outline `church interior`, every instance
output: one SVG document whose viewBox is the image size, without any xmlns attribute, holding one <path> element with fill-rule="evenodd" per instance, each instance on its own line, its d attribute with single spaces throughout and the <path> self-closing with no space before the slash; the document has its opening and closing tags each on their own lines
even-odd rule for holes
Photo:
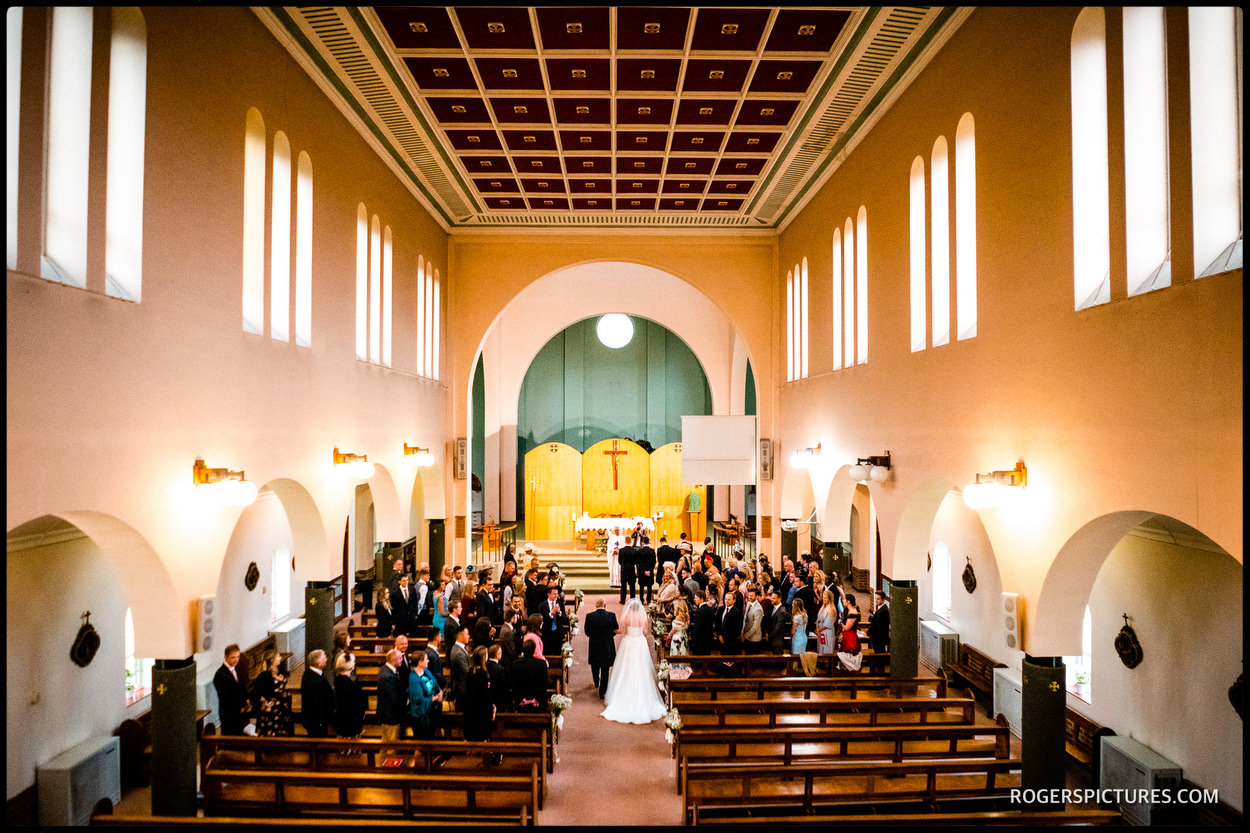
<svg viewBox="0 0 1250 833">
<path fill-rule="evenodd" d="M 215 720 L 211 680 L 227 643 L 248 647 L 276 633 L 302 662 L 309 587 L 327 591 L 345 611 L 357 576 L 403 545 L 417 564 L 477 566 L 493 561 L 483 526 L 512 528 L 516 539 L 572 546 L 579 517 L 647 517 L 672 540 L 739 523 L 754 556 L 837 550 L 860 591 L 914 589 L 920 625 L 955 634 L 1017 680 L 1036 659 L 1063 661 L 1065 709 L 1154 751 L 1238 818 L 1243 810 L 1243 659 L 1242 10 L 1229 7 L 26 7 L 7 9 L 7 794 L 9 822 L 35 824 L 38 772 L 51 760 L 153 709 L 153 670 L 191 667 L 199 707 Z M 682 474 L 683 421 L 696 416 L 750 419 L 750 479 L 697 483 Z M 612 347 L 597 325 L 611 315 L 631 333 Z M 1128 628 L 1141 646 L 1131 667 L 1120 646 Z"/>
</svg>

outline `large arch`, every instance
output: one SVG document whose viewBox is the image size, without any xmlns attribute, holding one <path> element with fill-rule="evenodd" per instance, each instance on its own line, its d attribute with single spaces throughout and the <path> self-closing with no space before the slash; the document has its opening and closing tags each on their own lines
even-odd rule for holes
<svg viewBox="0 0 1250 833">
<path fill-rule="evenodd" d="M 900 516 L 894 551 L 887 563 L 883 552 L 883 570 L 894 580 L 920 580 L 926 571 L 926 560 L 932 528 L 942 503 L 953 488 L 948 482 L 930 480 L 920 485 L 909 497 Z"/>
<path fill-rule="evenodd" d="M 502 306 L 485 331 L 462 386 L 466 428 L 472 425 L 472 387 L 478 356 L 482 361 L 486 387 L 485 408 L 486 462 L 485 483 L 498 485 L 498 495 L 487 501 L 488 514 L 501 519 L 515 517 L 516 429 L 520 391 L 528 366 L 550 338 L 576 322 L 606 312 L 619 312 L 647 319 L 665 327 L 686 343 L 705 373 L 715 415 L 732 413 L 733 384 L 745 379 L 746 362 L 751 360 L 748 342 L 719 304 L 676 273 L 635 261 L 599 259 L 562 266 L 530 282 Z M 460 486 L 457 505 L 472 506 L 468 480 Z M 727 511 L 727 502 L 718 500 L 716 505 Z M 752 360 L 758 378 L 760 365 Z M 464 546 L 457 538 L 457 552 Z"/>
<path fill-rule="evenodd" d="M 135 634 L 136 656 L 176 659 L 186 658 L 192 655 L 188 612 L 181 602 L 165 564 L 153 548 L 137 530 L 113 516 L 91 510 L 72 510 L 52 513 L 20 525 L 8 532 L 9 540 L 37 534 L 60 525 L 55 520 L 74 527 L 94 543 L 115 571 L 131 608 Z"/>
<path fill-rule="evenodd" d="M 305 486 L 292 478 L 276 478 L 267 482 L 263 487 L 275 493 L 281 502 L 291 528 L 296 565 L 322 562 L 324 570 L 333 567 L 332 554 L 328 544 L 323 516 L 311 494 Z M 307 578 L 328 578 L 333 572 L 318 573 L 316 569 L 308 569 Z"/>
</svg>

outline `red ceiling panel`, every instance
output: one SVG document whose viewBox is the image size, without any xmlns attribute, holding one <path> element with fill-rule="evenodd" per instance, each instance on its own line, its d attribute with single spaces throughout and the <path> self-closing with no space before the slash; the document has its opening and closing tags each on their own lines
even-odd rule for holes
<svg viewBox="0 0 1250 833">
<path fill-rule="evenodd" d="M 558 177 L 549 177 L 551 178 L 533 179 L 522 179 L 522 185 L 526 194 L 531 195 L 564 194 L 566 190 L 564 180 Z"/>
<path fill-rule="evenodd" d="M 458 49 L 461 45 L 445 8 L 433 7 L 379 6 L 374 8 L 393 45 L 398 49 Z"/>
<path fill-rule="evenodd" d="M 498 136 L 494 129 L 485 130 L 446 130 L 447 138 L 456 150 L 464 150 L 475 152 L 490 150 L 501 150 L 502 146 Z"/>
<path fill-rule="evenodd" d="M 697 209 L 700 203 L 700 199 L 696 197 L 687 198 L 683 197 L 678 197 L 674 198 L 661 198 L 659 201 L 659 210 L 664 211 L 693 211 Z"/>
<path fill-rule="evenodd" d="M 599 211 L 610 210 L 613 204 L 611 197 L 606 197 L 583 198 L 575 198 L 572 200 L 574 210 L 588 210 Z"/>
<path fill-rule="evenodd" d="M 682 176 L 703 175 L 710 174 L 716 161 L 714 157 L 672 157 L 667 160 L 666 174 L 670 176 L 678 175 Z"/>
<path fill-rule="evenodd" d="M 735 211 L 739 210 L 744 202 L 744 199 L 738 199 L 714 197 L 709 197 L 702 202 L 701 209 L 705 211 Z"/>
<path fill-rule="evenodd" d="M 473 123 L 489 124 L 491 120 L 489 112 L 480 98 L 458 97 L 441 98 L 427 97 L 427 101 L 436 119 L 442 123 L 454 124 Z"/>
<path fill-rule="evenodd" d="M 597 156 L 589 157 L 571 156 L 565 155 L 565 169 L 570 175 L 583 174 L 612 174 L 612 156 Z"/>
<path fill-rule="evenodd" d="M 752 66 L 752 62 L 745 60 L 715 59 L 698 60 L 688 60 L 682 88 L 682 92 L 701 92 L 740 93 Z"/>
<path fill-rule="evenodd" d="M 485 89 L 512 90 L 532 90 L 541 91 L 545 89 L 539 61 L 528 58 L 518 57 L 514 58 L 476 58 L 475 63 Z"/>
<path fill-rule="evenodd" d="M 663 164 L 663 157 L 658 155 L 648 156 L 634 156 L 620 156 L 616 158 L 616 172 L 618 176 L 630 176 L 644 174 L 660 174 Z"/>
<path fill-rule="evenodd" d="M 691 47 L 692 51 L 756 51 L 760 45 L 770 13 L 768 9 L 726 8 L 698 8 Z"/>
<path fill-rule="evenodd" d="M 536 10 L 543 50 L 607 50 L 610 45 L 609 7 L 541 7 Z"/>
<path fill-rule="evenodd" d="M 622 50 L 681 50 L 685 48 L 688 27 L 691 16 L 691 8 L 651 7 L 633 7 L 625 6 L 617 8 L 617 49 Z"/>
<path fill-rule="evenodd" d="M 497 121 L 502 124 L 514 124 L 529 123 L 550 126 L 551 120 L 547 100 L 543 98 L 526 97 L 528 98 L 492 98 L 490 102 Z"/>
<path fill-rule="evenodd" d="M 764 154 L 771 153 L 781 135 L 777 133 L 734 131 L 730 135 L 725 147 L 725 153 L 760 153 Z"/>
<path fill-rule="evenodd" d="M 557 98 L 553 99 L 557 122 L 563 125 L 592 124 L 611 125 L 611 108 L 612 102 L 610 98 L 597 98 L 581 96 L 567 98 Z"/>
<path fill-rule="evenodd" d="M 594 91 L 606 93 L 611 91 L 611 61 L 606 59 L 577 58 L 579 59 L 547 59 L 546 64 L 550 88 L 554 91 Z"/>
<path fill-rule="evenodd" d="M 616 86 L 619 91 L 664 92 L 676 92 L 682 61 L 679 59 L 655 58 L 644 59 L 622 58 L 617 60 L 617 71 Z"/>
<path fill-rule="evenodd" d="M 665 152 L 668 136 L 667 131 L 645 131 L 617 130 L 616 135 L 616 149 L 620 151 Z"/>
<path fill-rule="evenodd" d="M 654 198 L 638 198 L 618 197 L 616 200 L 616 209 L 626 211 L 651 211 L 655 209 L 656 201 Z"/>
<path fill-rule="evenodd" d="M 826 52 L 830 49 L 852 14 L 849 10 L 835 9 L 784 9 L 779 11 L 773 25 L 765 48 L 767 52 Z"/>
<path fill-rule="evenodd" d="M 579 194 L 611 195 L 613 182 L 610 178 L 591 178 L 583 179 L 573 178 L 568 180 L 570 193 Z"/>
<path fill-rule="evenodd" d="M 526 152 L 539 151 L 557 151 L 555 132 L 548 130 L 535 129 L 533 130 L 503 130 L 504 140 L 509 150 Z"/>
<path fill-rule="evenodd" d="M 737 117 L 736 124 L 741 125 L 747 125 L 786 126 L 797 110 L 800 102 L 793 100 L 772 100 L 748 99 L 743 101 Z"/>
<path fill-rule="evenodd" d="M 469 172 L 474 173 L 485 173 L 499 176 L 511 174 L 512 168 L 506 156 L 479 156 L 463 155 L 459 157 Z"/>
<path fill-rule="evenodd" d="M 732 118 L 737 101 L 728 99 L 682 99 L 678 107 L 677 125 L 710 125 L 727 126 Z"/>
<path fill-rule="evenodd" d="M 612 151 L 612 132 L 605 130 L 560 130 L 559 137 L 563 152 Z"/>
<path fill-rule="evenodd" d="M 528 10 L 524 7 L 456 7 L 455 13 L 469 46 L 474 49 L 492 50 L 497 49 L 533 49 L 535 45 Z"/>
<path fill-rule="evenodd" d="M 402 60 L 419 87 L 423 90 L 478 90 L 477 84 L 467 60 L 453 56 L 442 56 L 431 58 L 419 58 L 407 57 Z"/>
<path fill-rule="evenodd" d="M 569 203 L 568 199 L 563 197 L 557 198 L 529 197 L 529 203 L 531 210 L 551 211 L 552 210 L 569 210 Z"/>
<path fill-rule="evenodd" d="M 673 134 L 672 147 L 673 152 L 705 152 L 712 153 L 719 152 L 725 136 L 724 132 L 716 131 L 704 131 L 696 132 L 678 131 Z"/>
<path fill-rule="evenodd" d="M 519 174 L 540 174 L 560 176 L 564 171 L 559 156 L 512 156 L 512 165 Z"/>
<path fill-rule="evenodd" d="M 767 159 L 762 157 L 754 158 L 728 158 L 720 160 L 716 168 L 716 176 L 754 176 L 760 174 L 764 168 Z"/>
<path fill-rule="evenodd" d="M 762 60 L 758 64 L 749 88 L 749 93 L 786 93 L 800 95 L 805 93 L 823 64 L 818 61 L 774 60 Z"/>
<path fill-rule="evenodd" d="M 673 103 L 672 99 L 648 98 L 646 99 L 618 99 L 616 106 L 616 123 L 621 124 L 658 124 L 667 126 L 671 121 L 672 117 Z"/>
</svg>

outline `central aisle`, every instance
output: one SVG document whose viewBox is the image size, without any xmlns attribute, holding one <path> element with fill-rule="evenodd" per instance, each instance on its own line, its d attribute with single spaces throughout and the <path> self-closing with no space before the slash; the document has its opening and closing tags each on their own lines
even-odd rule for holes
<svg viewBox="0 0 1250 833">
<path fill-rule="evenodd" d="M 586 661 L 588 643 L 582 631 L 573 640 L 574 664 L 570 670 L 568 691 L 573 703 L 565 712 L 558 750 L 559 761 L 550 779 L 547 800 L 537 819 L 541 826 L 589 827 L 603 825 L 680 825 L 682 821 L 682 801 L 676 790 L 675 766 L 666 737 L 663 719 L 648 725 L 626 725 L 604 720 L 600 715 L 603 707 Z M 578 614 L 579 622 L 595 609 L 596 595 L 586 594 Z M 606 608 L 621 617 L 618 595 L 604 596 Z"/>
</svg>

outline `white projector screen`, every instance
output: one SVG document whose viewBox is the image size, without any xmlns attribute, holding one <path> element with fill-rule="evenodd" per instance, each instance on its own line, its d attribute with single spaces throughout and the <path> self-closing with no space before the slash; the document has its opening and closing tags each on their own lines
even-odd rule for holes
<svg viewBox="0 0 1250 833">
<path fill-rule="evenodd" d="M 682 481 L 691 485 L 751 485 L 756 483 L 757 416 L 688 416 L 682 415 Z"/>
</svg>

